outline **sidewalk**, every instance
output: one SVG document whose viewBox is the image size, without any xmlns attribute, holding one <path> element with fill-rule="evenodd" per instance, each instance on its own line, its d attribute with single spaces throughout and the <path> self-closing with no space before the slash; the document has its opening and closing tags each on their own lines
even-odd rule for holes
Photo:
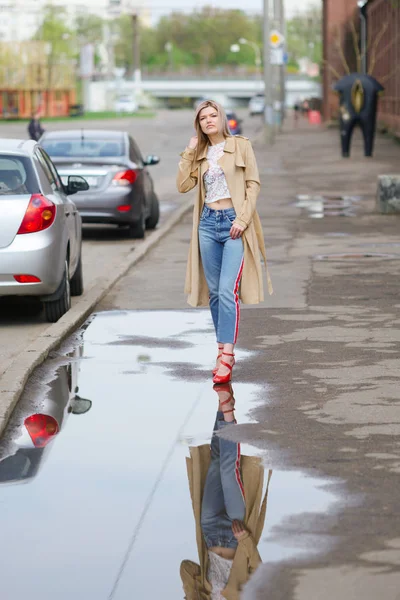
<svg viewBox="0 0 400 600">
<path fill-rule="evenodd" d="M 265 385 L 265 404 L 251 415 L 258 423 L 237 426 L 237 437 L 265 449 L 270 467 L 300 470 L 333 481 L 331 487 L 343 500 L 339 512 L 314 518 L 312 504 L 305 518 L 296 518 L 272 533 L 284 540 L 298 538 L 316 554 L 275 566 L 263 565 L 244 598 L 278 600 L 377 600 L 398 600 L 400 596 L 400 524 L 397 516 L 400 463 L 400 362 L 399 358 L 400 326 L 399 270 L 400 262 L 400 216 L 383 216 L 374 211 L 377 174 L 400 171 L 400 146 L 388 138 L 378 137 L 374 159 L 363 158 L 359 136 L 354 142 L 352 159 L 341 159 L 338 130 L 313 129 L 303 122 L 298 130 L 286 130 L 270 149 L 257 142 L 255 147 L 262 180 L 262 192 L 258 206 L 266 237 L 274 295 L 258 307 L 243 307 L 239 346 L 255 353 L 235 366 L 235 381 Z M 190 213 L 105 297 L 98 309 L 142 309 L 188 308 L 182 291 L 191 224 Z M 296 195 L 329 196 L 325 203 L 311 202 L 312 211 L 296 206 Z"/>
</svg>

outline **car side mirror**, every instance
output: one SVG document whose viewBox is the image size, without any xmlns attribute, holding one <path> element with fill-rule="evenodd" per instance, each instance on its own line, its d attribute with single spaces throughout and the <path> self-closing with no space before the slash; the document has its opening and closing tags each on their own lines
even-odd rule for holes
<svg viewBox="0 0 400 600">
<path fill-rule="evenodd" d="M 76 395 L 71 404 L 71 410 L 72 414 L 77 415 L 84 414 L 88 412 L 91 408 L 92 406 L 92 401 L 84 398 L 82 398 L 78 395 Z"/>
<path fill-rule="evenodd" d="M 155 165 L 159 163 L 160 162 L 160 158 L 158 156 L 152 155 L 148 155 L 143 163 L 147 166 Z"/>
<path fill-rule="evenodd" d="M 71 195 L 81 191 L 85 191 L 89 190 L 89 185 L 86 180 L 82 177 L 77 175 L 70 175 L 68 178 L 68 182 L 66 187 L 66 191 L 67 195 Z"/>
</svg>

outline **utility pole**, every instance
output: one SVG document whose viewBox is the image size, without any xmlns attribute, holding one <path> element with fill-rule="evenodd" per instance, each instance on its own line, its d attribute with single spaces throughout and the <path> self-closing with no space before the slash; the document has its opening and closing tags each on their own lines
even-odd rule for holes
<svg viewBox="0 0 400 600">
<path fill-rule="evenodd" d="M 280 63 L 273 66 L 274 80 L 274 114 L 276 118 L 276 125 L 279 130 L 282 130 L 283 123 L 285 112 L 285 64 Z M 284 1 L 285 0 L 274 0 L 274 25 L 284 39 L 286 38 L 285 33 Z M 283 60 L 284 51 L 282 47 L 282 58 Z"/>
<path fill-rule="evenodd" d="M 274 140 L 273 113 L 273 108 L 272 87 L 273 83 L 272 78 L 270 42 L 270 28 L 269 0 L 263 0 L 263 47 L 264 69 L 265 104 L 264 109 L 264 127 L 265 139 L 268 144 L 273 144 Z"/>
<path fill-rule="evenodd" d="M 281 126 L 282 128 L 285 119 L 286 111 L 286 64 L 280 65 L 280 91 L 281 113 Z M 280 0 L 280 32 L 284 37 L 286 46 L 287 40 L 286 24 L 285 15 L 285 11 L 284 0 Z"/>
<path fill-rule="evenodd" d="M 138 13 L 134 12 L 132 15 L 132 41 L 133 63 L 133 77 L 135 84 L 135 90 L 136 100 L 138 104 L 140 100 L 141 84 L 141 68 L 140 45 L 140 26 Z"/>
<path fill-rule="evenodd" d="M 133 71 L 134 79 L 136 80 L 138 71 L 140 73 L 141 66 L 140 63 L 140 36 L 139 19 L 137 13 L 132 13 L 132 42 L 133 64 Z"/>
</svg>

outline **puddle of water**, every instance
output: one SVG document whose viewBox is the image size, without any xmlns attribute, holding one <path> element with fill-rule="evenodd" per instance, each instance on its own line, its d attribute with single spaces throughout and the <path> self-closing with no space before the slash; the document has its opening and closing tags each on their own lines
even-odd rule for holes
<svg viewBox="0 0 400 600">
<path fill-rule="evenodd" d="M 145 312 L 109 312 L 96 315 L 85 331 L 81 347 L 72 344 L 71 358 L 58 367 L 58 376 L 53 380 L 56 363 L 47 361 L 33 383 L 28 385 L 19 406 L 0 443 L 0 513 L 2 581 L 2 597 L 11 600 L 28 597 L 32 600 L 83 598 L 129 600 L 133 597 L 172 599 L 184 598 L 179 568 L 183 559 L 199 562 L 186 463 L 191 448 L 210 443 L 219 397 L 211 382 L 210 371 L 214 348 L 212 336 L 208 311 L 151 311 Z M 258 549 L 263 562 L 274 562 L 290 557 L 323 550 L 321 542 L 297 535 L 282 538 L 282 524 L 286 518 L 306 513 L 323 513 L 337 509 L 338 501 L 326 480 L 310 478 L 299 472 L 282 472 L 273 470 L 269 488 L 267 512 Z M 233 384 L 237 422 L 254 422 L 248 412 L 262 401 L 268 401 L 268 385 Z M 260 451 L 249 445 L 241 445 L 242 455 L 260 457 Z M 236 359 L 244 361 L 252 356 L 251 352 L 239 348 Z M 264 492 L 270 467 L 264 455 Z M 38 576 L 46 578 L 46 586 L 31 586 Z M 51 420 L 31 420 L 39 414 L 55 420 L 57 428 Z"/>
<path fill-rule="evenodd" d="M 308 211 L 308 216 L 312 218 L 319 218 L 340 216 L 351 217 L 356 216 L 357 204 L 362 198 L 358 196 L 323 196 L 318 195 L 314 196 L 308 195 L 297 195 L 296 200 L 295 207 L 305 209 Z"/>
<path fill-rule="evenodd" d="M 392 254 L 381 253 L 367 252 L 362 253 L 348 253 L 326 254 L 318 255 L 314 257 L 314 260 L 323 261 L 361 261 L 367 259 L 369 261 L 373 260 L 377 261 L 382 260 L 388 260 L 399 259 L 400 255 Z"/>
</svg>

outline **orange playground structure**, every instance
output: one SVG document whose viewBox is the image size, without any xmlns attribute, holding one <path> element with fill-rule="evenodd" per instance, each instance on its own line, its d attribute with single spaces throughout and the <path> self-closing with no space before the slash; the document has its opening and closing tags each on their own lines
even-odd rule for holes
<svg viewBox="0 0 400 600">
<path fill-rule="evenodd" d="M 76 100 L 74 65 L 68 59 L 56 62 L 51 53 L 51 45 L 41 41 L 16 42 L 0 42 L 0 119 L 7 119 L 30 118 L 33 112 L 39 111 L 41 117 L 67 116 L 69 112 L 69 106 L 75 104 Z"/>
</svg>

